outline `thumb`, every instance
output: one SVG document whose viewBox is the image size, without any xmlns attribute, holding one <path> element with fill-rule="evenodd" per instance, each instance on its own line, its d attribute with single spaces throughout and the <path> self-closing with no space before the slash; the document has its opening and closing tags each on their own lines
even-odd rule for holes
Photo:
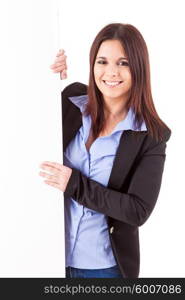
<svg viewBox="0 0 185 300">
<path fill-rule="evenodd" d="M 66 70 L 62 70 L 64 71 L 60 72 L 60 76 L 61 80 L 64 79 L 68 78 L 67 77 L 67 71 Z"/>
</svg>

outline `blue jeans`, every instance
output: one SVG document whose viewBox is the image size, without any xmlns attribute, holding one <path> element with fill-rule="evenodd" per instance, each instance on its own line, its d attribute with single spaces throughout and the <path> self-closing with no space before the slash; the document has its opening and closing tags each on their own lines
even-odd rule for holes
<svg viewBox="0 0 185 300">
<path fill-rule="evenodd" d="M 116 265 L 114 266 L 109 268 L 101 269 L 80 269 L 71 267 L 67 267 L 66 270 L 66 278 L 123 278 L 118 266 Z"/>
</svg>

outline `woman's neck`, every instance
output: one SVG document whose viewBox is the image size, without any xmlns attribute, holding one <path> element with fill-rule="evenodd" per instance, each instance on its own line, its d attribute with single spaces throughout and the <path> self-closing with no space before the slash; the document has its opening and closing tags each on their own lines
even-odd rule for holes
<svg viewBox="0 0 185 300">
<path fill-rule="evenodd" d="M 106 101 L 104 99 L 104 110 L 105 120 L 116 120 L 123 119 L 126 114 L 127 114 L 128 110 L 126 107 L 126 101 L 123 101 L 123 99 L 119 100 L 121 101 L 118 101 L 114 99 L 114 101 Z"/>
<path fill-rule="evenodd" d="M 126 107 L 123 107 L 116 109 L 116 107 L 115 107 L 111 109 L 109 108 L 110 109 L 105 108 L 104 110 L 105 118 L 106 121 L 114 121 L 121 120 L 125 118 L 128 112 L 128 108 L 127 110 Z"/>
</svg>

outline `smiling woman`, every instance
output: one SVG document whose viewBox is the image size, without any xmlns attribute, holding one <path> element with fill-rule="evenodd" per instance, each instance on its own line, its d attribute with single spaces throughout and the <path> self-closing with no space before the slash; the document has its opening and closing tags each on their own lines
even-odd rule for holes
<svg viewBox="0 0 185 300">
<path fill-rule="evenodd" d="M 171 131 L 159 117 L 155 108 L 151 93 L 149 60 L 146 44 L 140 32 L 133 26 L 129 24 L 114 23 L 106 26 L 97 35 L 90 49 L 90 70 L 88 86 L 78 82 L 69 85 L 62 92 L 63 131 L 64 165 L 50 162 L 46 162 L 40 166 L 46 171 L 50 171 L 50 176 L 42 171 L 40 175 L 47 178 L 46 183 L 58 188 L 64 192 L 65 202 L 66 275 L 66 277 L 123 277 L 138 277 L 140 264 L 138 227 L 144 224 L 154 209 L 160 189 L 166 154 L 166 142 L 170 139 Z M 66 71 L 67 67 L 64 52 L 60 50 L 54 63 L 51 67 L 54 72 L 60 72 L 63 79 L 67 77 Z"/>
<path fill-rule="evenodd" d="M 125 103 L 126 103 L 131 86 L 131 75 L 128 63 L 125 57 L 125 53 L 121 44 L 118 40 L 107 40 L 102 43 L 98 51 L 96 60 L 94 66 L 94 76 L 96 84 L 99 89 L 104 96 L 103 98 L 105 102 L 107 109 L 110 108 L 109 111 L 111 114 L 111 106 L 114 110 L 115 106 L 121 105 L 120 112 L 124 110 Z"/>
<path fill-rule="evenodd" d="M 118 40 L 105 40 L 101 45 L 98 51 L 96 60 L 94 66 L 94 74 L 95 82 L 98 88 L 101 92 L 103 96 L 104 106 L 104 113 L 106 120 L 106 126 L 99 135 L 106 134 L 110 131 L 110 126 L 112 131 L 112 124 L 115 128 L 116 123 L 123 119 L 127 112 L 126 102 L 129 96 L 131 85 L 131 75 L 129 67 L 123 48 L 121 44 Z"/>
</svg>

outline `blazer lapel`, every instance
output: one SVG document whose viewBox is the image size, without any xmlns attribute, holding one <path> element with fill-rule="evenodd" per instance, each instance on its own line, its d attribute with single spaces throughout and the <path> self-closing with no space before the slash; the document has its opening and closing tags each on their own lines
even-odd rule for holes
<svg viewBox="0 0 185 300">
<path fill-rule="evenodd" d="M 145 131 L 141 132 L 137 132 L 130 130 L 125 130 L 122 134 L 118 148 L 113 165 L 108 184 L 108 187 L 115 188 L 113 189 L 119 190 L 121 187 L 127 176 L 140 148 L 147 133 Z"/>
</svg>

